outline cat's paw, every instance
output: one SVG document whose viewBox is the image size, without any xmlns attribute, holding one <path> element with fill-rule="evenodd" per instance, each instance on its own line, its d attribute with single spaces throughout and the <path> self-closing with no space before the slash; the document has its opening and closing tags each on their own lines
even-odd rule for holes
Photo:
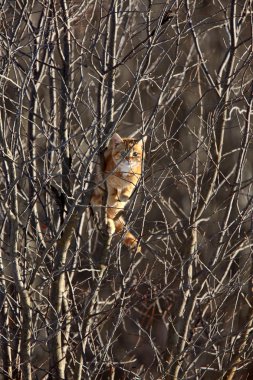
<svg viewBox="0 0 253 380">
<path fill-rule="evenodd" d="M 139 244 L 137 239 L 129 232 L 125 235 L 124 243 L 132 253 L 141 253 L 141 245 Z"/>
<path fill-rule="evenodd" d="M 107 230 L 109 235 L 112 236 L 115 232 L 115 224 L 113 220 L 109 218 L 107 220 Z"/>
<path fill-rule="evenodd" d="M 129 195 L 125 194 L 120 194 L 119 198 L 120 202 L 127 202 L 129 199 Z"/>
<path fill-rule="evenodd" d="M 131 247 L 130 248 L 130 252 L 133 253 L 139 253 L 141 254 L 142 252 L 140 244 L 138 245 L 136 244 Z"/>
</svg>

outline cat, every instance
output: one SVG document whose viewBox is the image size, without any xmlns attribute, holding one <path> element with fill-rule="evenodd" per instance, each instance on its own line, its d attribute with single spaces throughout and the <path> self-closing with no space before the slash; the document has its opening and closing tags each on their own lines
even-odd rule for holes
<svg viewBox="0 0 253 380">
<path fill-rule="evenodd" d="M 142 174 L 142 164 L 144 156 L 144 148 L 145 138 L 138 140 L 130 138 L 121 138 L 118 133 L 114 133 L 104 154 L 104 163 L 103 174 L 107 187 L 107 198 L 106 211 L 108 231 L 110 235 L 120 232 L 125 228 L 125 222 L 121 214 L 135 189 Z M 131 232 L 126 231 L 124 235 L 124 244 L 131 250 L 142 252 L 137 239 Z M 98 186 L 93 193 L 91 200 L 92 206 L 102 205 L 104 192 L 102 188 Z"/>
</svg>

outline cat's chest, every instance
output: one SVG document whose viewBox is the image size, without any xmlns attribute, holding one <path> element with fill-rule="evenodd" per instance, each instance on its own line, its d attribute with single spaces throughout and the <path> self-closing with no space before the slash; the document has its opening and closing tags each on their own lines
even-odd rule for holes
<svg viewBox="0 0 253 380">
<path fill-rule="evenodd" d="M 121 175 L 124 178 L 134 173 L 133 168 L 129 163 L 125 162 L 124 163 L 120 163 L 118 166 L 118 171 Z"/>
<path fill-rule="evenodd" d="M 112 161 L 109 161 L 106 167 L 105 172 L 105 173 L 107 177 L 107 184 L 112 187 L 119 189 L 119 190 L 125 188 L 130 185 L 135 184 L 136 184 L 140 176 L 141 170 L 141 169 L 138 165 L 134 165 L 125 160 L 125 161 L 116 164 Z"/>
<path fill-rule="evenodd" d="M 136 185 L 140 176 L 140 175 L 136 173 L 132 173 L 127 175 L 123 175 L 123 173 L 118 171 L 116 171 L 110 174 L 107 178 L 107 185 L 111 188 L 117 189 L 119 193 L 124 189 L 128 188 L 130 186 Z"/>
<path fill-rule="evenodd" d="M 129 175 L 129 173 L 119 171 L 112 173 L 107 179 L 107 183 L 111 186 L 119 189 L 127 187 L 131 181 L 131 175 Z"/>
</svg>

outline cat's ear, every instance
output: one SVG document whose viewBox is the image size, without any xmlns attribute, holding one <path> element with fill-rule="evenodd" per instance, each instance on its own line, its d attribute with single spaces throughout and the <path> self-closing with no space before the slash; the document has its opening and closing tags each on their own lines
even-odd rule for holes
<svg viewBox="0 0 253 380">
<path fill-rule="evenodd" d="M 146 143 L 147 137 L 148 136 L 143 136 L 138 142 L 139 145 L 142 146 Z"/>
<path fill-rule="evenodd" d="M 116 133 L 115 132 L 111 138 L 110 143 L 110 144 L 115 147 L 117 145 L 123 142 L 123 139 Z"/>
</svg>

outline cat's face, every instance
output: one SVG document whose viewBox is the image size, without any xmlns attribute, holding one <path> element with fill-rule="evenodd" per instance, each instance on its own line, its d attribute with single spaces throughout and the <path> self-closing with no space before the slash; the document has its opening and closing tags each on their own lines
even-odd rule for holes
<svg viewBox="0 0 253 380">
<path fill-rule="evenodd" d="M 117 134 L 113 134 L 110 144 L 112 148 L 112 157 L 115 163 L 118 167 L 123 173 L 127 173 L 133 170 L 133 169 L 141 164 L 144 152 L 143 141 L 129 138 L 122 138 Z"/>
</svg>

